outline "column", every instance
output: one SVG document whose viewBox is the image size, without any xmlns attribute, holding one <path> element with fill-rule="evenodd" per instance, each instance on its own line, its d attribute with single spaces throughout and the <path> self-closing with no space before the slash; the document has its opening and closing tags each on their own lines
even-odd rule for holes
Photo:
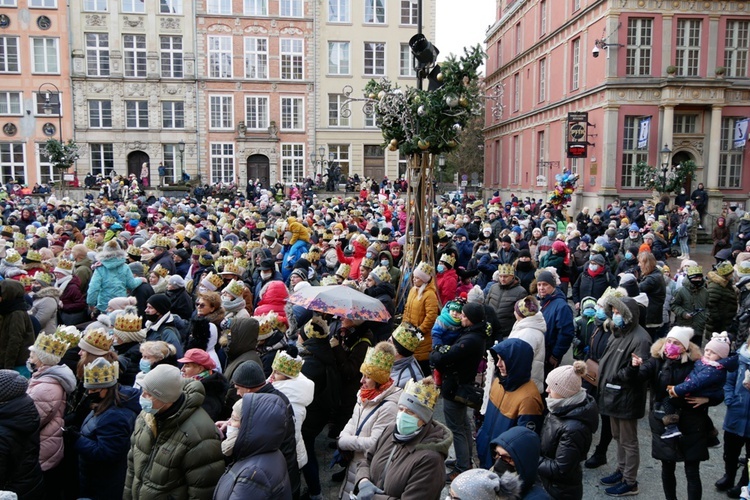
<svg viewBox="0 0 750 500">
<path fill-rule="evenodd" d="M 711 112 L 710 134 L 709 141 L 709 149 L 707 161 L 705 163 L 705 180 L 706 184 L 705 187 L 709 190 L 718 190 L 719 184 L 720 139 L 721 133 L 722 107 L 714 105 Z"/>
<path fill-rule="evenodd" d="M 664 105 L 661 132 L 662 141 L 657 146 L 657 158 L 659 158 L 659 151 L 666 145 L 668 145 L 670 149 L 674 150 L 673 139 L 674 106 L 670 105 Z"/>
</svg>

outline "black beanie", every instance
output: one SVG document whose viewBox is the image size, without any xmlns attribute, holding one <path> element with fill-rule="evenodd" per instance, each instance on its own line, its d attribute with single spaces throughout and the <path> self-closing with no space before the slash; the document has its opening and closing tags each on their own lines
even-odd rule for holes
<svg viewBox="0 0 750 500">
<path fill-rule="evenodd" d="M 526 257 L 531 258 L 531 254 L 529 250 L 527 249 L 522 249 L 521 251 L 520 249 L 518 256 L 519 258 L 524 257 Z"/>
<path fill-rule="evenodd" d="M 469 302 L 463 306 L 462 311 L 466 317 L 473 325 L 477 325 L 485 321 L 485 312 L 483 304 L 473 302 Z"/>
<path fill-rule="evenodd" d="M 236 385 L 250 389 L 262 386 L 267 382 L 263 370 L 257 362 L 249 360 L 240 364 L 235 370 L 232 376 L 232 382 Z"/>
<path fill-rule="evenodd" d="M 147 304 L 151 305 L 159 314 L 164 315 L 170 312 L 171 306 L 171 302 L 169 298 L 164 294 L 154 294 L 147 300 Z"/>
</svg>

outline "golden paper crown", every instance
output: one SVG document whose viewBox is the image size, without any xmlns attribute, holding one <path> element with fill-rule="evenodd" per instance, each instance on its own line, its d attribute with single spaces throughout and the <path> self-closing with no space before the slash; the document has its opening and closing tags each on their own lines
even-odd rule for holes
<svg viewBox="0 0 750 500">
<path fill-rule="evenodd" d="M 390 283 L 391 279 L 391 276 L 388 270 L 383 266 L 376 266 L 370 273 L 370 275 L 375 276 L 379 280 L 386 283 Z"/>
<path fill-rule="evenodd" d="M 234 260 L 234 265 L 238 268 L 244 272 L 248 268 L 249 264 L 249 260 L 245 258 L 238 258 Z"/>
<path fill-rule="evenodd" d="M 24 239 L 16 239 L 14 242 L 14 249 L 18 250 L 27 249 L 29 246 L 29 242 Z"/>
<path fill-rule="evenodd" d="M 266 222 L 262 220 L 261 220 L 256 223 L 256 229 L 262 230 L 266 228 Z"/>
<path fill-rule="evenodd" d="M 102 223 L 106 224 L 111 225 L 116 223 L 116 219 L 114 217 L 110 216 L 105 216 L 101 218 Z"/>
<path fill-rule="evenodd" d="M 114 325 L 114 329 L 119 331 L 128 332 L 136 332 L 141 330 L 142 326 L 142 318 L 134 314 L 121 314 L 116 317 Z"/>
<path fill-rule="evenodd" d="M 203 247 L 196 247 L 192 249 L 192 255 L 199 256 L 199 257 L 208 251 Z"/>
<path fill-rule="evenodd" d="M 416 269 L 420 271 L 425 273 L 430 276 L 435 276 L 435 272 L 434 267 L 430 264 L 424 261 L 423 261 L 418 264 Z"/>
<path fill-rule="evenodd" d="M 219 249 L 221 250 L 225 250 L 229 252 L 233 251 L 233 242 L 229 240 L 225 240 L 220 243 Z"/>
<path fill-rule="evenodd" d="M 456 258 L 456 257 L 448 253 L 444 253 L 440 258 L 440 262 L 444 262 L 451 266 L 451 268 L 455 266 Z"/>
<path fill-rule="evenodd" d="M 686 272 L 687 276 L 701 275 L 703 274 L 703 270 L 702 266 L 696 265 L 694 266 L 688 266 Z"/>
<path fill-rule="evenodd" d="M 63 218 L 64 223 L 65 222 L 74 223 L 76 222 L 76 218 L 72 215 L 68 215 Z"/>
<path fill-rule="evenodd" d="M 35 349 L 57 357 L 61 358 L 69 348 L 70 344 L 56 336 L 43 333 L 40 333 L 34 344 Z"/>
<path fill-rule="evenodd" d="M 363 258 L 360 265 L 362 267 L 366 267 L 370 269 L 372 269 L 375 267 L 375 263 L 374 259 L 370 258 Z"/>
<path fill-rule="evenodd" d="M 99 357 L 90 363 L 84 366 L 84 387 L 89 389 L 113 387 L 117 382 L 119 375 L 119 365 L 117 361 L 111 363 L 103 357 Z"/>
<path fill-rule="evenodd" d="M 272 363 L 272 369 L 281 373 L 291 378 L 296 378 L 300 373 L 303 363 L 303 359 L 299 356 L 295 358 L 291 357 L 285 350 L 278 350 Z"/>
<path fill-rule="evenodd" d="M 347 279 L 349 276 L 351 269 L 351 267 L 347 264 L 340 264 L 335 274 L 345 279 Z"/>
<path fill-rule="evenodd" d="M 128 255 L 135 257 L 140 257 L 142 254 L 142 249 L 133 245 L 129 245 L 126 251 Z"/>
<path fill-rule="evenodd" d="M 261 248 L 261 244 L 260 241 L 249 241 L 246 246 L 246 251 L 255 249 L 256 248 Z"/>
<path fill-rule="evenodd" d="M 12 226 L 8 225 L 4 225 L 6 226 L 2 226 L 2 228 L 1 232 L 9 236 L 13 234 L 14 232 Z"/>
<path fill-rule="evenodd" d="M 395 348 L 390 344 L 386 342 L 380 342 L 374 347 L 368 348 L 365 358 L 360 368 L 360 372 L 373 380 L 379 384 L 385 384 L 390 378 L 391 369 L 395 360 Z"/>
<path fill-rule="evenodd" d="M 57 268 L 68 271 L 72 271 L 73 267 L 74 267 L 74 263 L 72 260 L 64 259 L 60 259 L 57 263 L 56 268 Z"/>
<path fill-rule="evenodd" d="M 378 241 L 383 242 L 389 242 L 390 240 L 390 236 L 387 234 L 383 233 L 379 233 L 378 237 Z"/>
<path fill-rule="evenodd" d="M 34 279 L 33 277 L 27 274 L 23 274 L 19 279 L 19 282 L 28 290 L 32 283 Z"/>
<path fill-rule="evenodd" d="M 430 409 L 434 409 L 440 393 L 439 389 L 433 384 L 425 384 L 422 380 L 415 382 L 410 379 L 403 390 L 407 394 L 413 397 L 420 404 Z"/>
<path fill-rule="evenodd" d="M 270 311 L 270 312 L 260 316 L 255 316 L 255 318 L 259 323 L 259 333 L 258 340 L 264 340 L 272 335 L 275 330 L 278 330 L 284 332 L 287 330 L 287 326 L 284 322 L 280 320 L 277 313 Z"/>
<path fill-rule="evenodd" d="M 419 344 L 424 338 L 417 328 L 409 323 L 405 322 L 399 325 L 393 332 L 391 337 L 408 351 L 413 352 L 416 350 Z"/>
<path fill-rule="evenodd" d="M 162 264 L 158 264 L 154 267 L 153 272 L 162 278 L 166 278 L 169 274 L 169 271 L 165 268 L 160 265 Z"/>
<path fill-rule="evenodd" d="M 306 338 L 328 338 L 329 327 L 326 321 L 322 317 L 318 315 L 314 315 L 312 319 L 307 323 L 305 325 L 304 330 Z"/>
<path fill-rule="evenodd" d="M 81 333 L 75 326 L 71 326 L 59 325 L 55 331 L 54 335 L 64 342 L 68 343 L 70 347 L 76 347 L 81 338 Z"/>
<path fill-rule="evenodd" d="M 7 249 L 5 258 L 6 262 L 13 264 L 17 263 L 21 260 L 21 256 L 16 250 L 12 249 Z"/>
<path fill-rule="evenodd" d="M 242 271 L 233 261 L 230 262 L 225 264 L 223 268 L 222 274 L 225 273 L 240 276 L 242 275 Z"/>
<path fill-rule="evenodd" d="M 104 351 L 109 351 L 112 345 L 114 339 L 112 335 L 108 334 L 103 328 L 96 328 L 89 330 L 82 335 L 81 341 L 97 349 Z"/>
<path fill-rule="evenodd" d="M 336 285 L 338 284 L 335 276 L 329 275 L 320 280 L 320 282 L 321 286 L 325 286 Z"/>
<path fill-rule="evenodd" d="M 232 295 L 237 298 L 242 296 L 245 289 L 245 285 L 240 281 L 234 279 L 225 287 L 224 291 Z"/>
<path fill-rule="evenodd" d="M 24 240 L 25 242 L 25 236 L 23 233 L 19 232 L 13 232 L 13 236 L 14 240 Z"/>
<path fill-rule="evenodd" d="M 215 274 L 212 272 L 205 277 L 203 279 L 201 283 L 205 285 L 206 281 L 207 282 L 214 286 L 214 290 L 218 290 L 219 288 L 223 286 L 223 278 L 219 275 Z"/>
<path fill-rule="evenodd" d="M 39 272 L 34 275 L 33 279 L 38 281 L 42 283 L 47 286 L 51 286 L 55 281 L 55 277 L 51 274 L 47 272 Z"/>
<path fill-rule="evenodd" d="M 83 243 L 87 248 L 91 250 L 95 250 L 97 246 L 96 242 L 90 237 L 86 237 Z"/>
<path fill-rule="evenodd" d="M 512 265 L 510 264 L 500 264 L 498 267 L 498 272 L 501 276 L 504 275 L 510 275 L 510 276 L 514 275 L 514 270 Z"/>
<path fill-rule="evenodd" d="M 166 249 L 172 248 L 171 247 L 171 245 L 172 241 L 168 238 L 164 236 L 157 236 L 153 238 L 152 247 L 162 247 Z"/>
<path fill-rule="evenodd" d="M 64 246 L 64 249 L 70 250 L 76 245 L 76 241 L 72 239 L 66 242 Z"/>
</svg>

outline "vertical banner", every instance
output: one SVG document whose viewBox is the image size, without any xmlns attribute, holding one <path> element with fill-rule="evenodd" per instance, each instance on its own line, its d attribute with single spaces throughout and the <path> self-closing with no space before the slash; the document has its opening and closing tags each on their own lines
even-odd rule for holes
<svg viewBox="0 0 750 500">
<path fill-rule="evenodd" d="M 736 120 L 734 129 L 733 142 L 733 149 L 741 149 L 745 147 L 747 141 L 748 135 L 748 129 L 749 119 L 747 118 Z"/>
<path fill-rule="evenodd" d="M 651 124 L 651 117 L 645 117 L 640 120 L 639 129 L 639 133 L 638 140 L 637 149 L 647 149 L 650 134 Z"/>
<path fill-rule="evenodd" d="M 587 131 L 588 123 L 588 112 L 572 112 L 568 114 L 567 124 L 568 128 L 567 139 L 567 158 L 587 158 L 588 135 Z"/>
</svg>

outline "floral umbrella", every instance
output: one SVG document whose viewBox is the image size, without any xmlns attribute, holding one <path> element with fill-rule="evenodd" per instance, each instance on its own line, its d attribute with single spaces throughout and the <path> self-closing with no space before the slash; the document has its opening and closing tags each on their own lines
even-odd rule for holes
<svg viewBox="0 0 750 500">
<path fill-rule="evenodd" d="M 378 322 L 387 322 L 391 316 L 382 303 L 377 299 L 364 294 L 347 286 L 339 285 L 332 285 L 328 286 L 318 286 L 306 287 L 292 294 L 288 299 L 290 303 L 304 307 L 308 309 L 345 318 L 366 320 Z"/>
</svg>

